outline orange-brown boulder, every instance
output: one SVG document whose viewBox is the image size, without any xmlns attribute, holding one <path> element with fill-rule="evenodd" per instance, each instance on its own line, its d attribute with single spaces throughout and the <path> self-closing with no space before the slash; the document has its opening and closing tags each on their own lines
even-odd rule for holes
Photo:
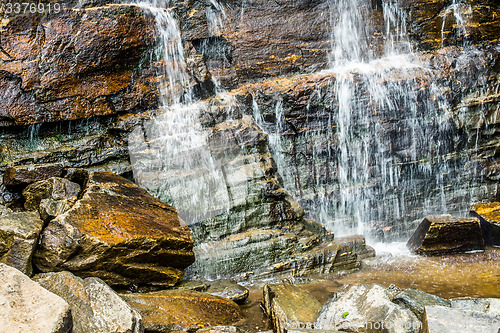
<svg viewBox="0 0 500 333">
<path fill-rule="evenodd" d="M 96 276 L 113 285 L 145 284 L 154 285 L 173 285 L 183 278 L 184 268 L 194 262 L 193 244 L 189 229 L 178 216 L 175 209 L 148 194 L 146 190 L 121 177 L 109 172 L 94 172 L 89 175 L 82 198 L 67 212 L 50 221 L 40 238 L 40 242 L 34 260 L 37 267 L 43 272 L 68 270 L 80 277 Z"/>
</svg>

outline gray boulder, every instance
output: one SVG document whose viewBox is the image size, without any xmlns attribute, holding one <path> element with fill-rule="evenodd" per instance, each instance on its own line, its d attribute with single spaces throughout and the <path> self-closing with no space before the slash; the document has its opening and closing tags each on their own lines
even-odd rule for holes
<svg viewBox="0 0 500 333">
<path fill-rule="evenodd" d="M 455 299 L 451 300 L 451 306 L 457 309 L 468 310 L 482 312 L 493 315 L 500 316 L 500 298 L 463 298 L 459 299 Z"/>
<path fill-rule="evenodd" d="M 39 217 L 38 212 L 19 212 L 0 215 L 0 262 L 7 264 L 18 269 L 27 275 L 31 275 L 32 271 L 32 257 L 36 247 L 38 239 L 43 227 L 43 222 Z"/>
<path fill-rule="evenodd" d="M 413 333 L 420 332 L 421 323 L 413 312 L 391 301 L 394 294 L 388 289 L 378 285 L 362 285 L 356 286 L 352 285 L 346 287 L 342 290 L 331 300 L 324 306 L 316 323 L 315 328 L 329 330 L 345 330 L 351 332 L 375 332 L 398 333 L 402 332 Z"/>
<path fill-rule="evenodd" d="M 102 280 L 93 277 L 84 279 L 79 278 L 68 272 L 60 272 L 56 273 L 47 273 L 36 276 L 35 279 L 40 285 L 61 297 L 69 303 L 73 317 L 73 333 L 142 333 L 144 330 L 141 316 L 134 310 L 119 296 L 107 285 Z"/>
<path fill-rule="evenodd" d="M 0 262 L 0 326 L 2 332 L 17 333 L 37 332 L 38 333 L 62 333 L 71 332 L 72 326 L 71 311 L 68 303 L 58 296 L 45 289 L 18 270 Z"/>
<path fill-rule="evenodd" d="M 491 315 L 481 312 L 438 306 L 427 306 L 425 309 L 422 333 L 461 333 L 465 332 L 470 333 L 497 333 L 500 329 L 500 316 Z"/>
</svg>

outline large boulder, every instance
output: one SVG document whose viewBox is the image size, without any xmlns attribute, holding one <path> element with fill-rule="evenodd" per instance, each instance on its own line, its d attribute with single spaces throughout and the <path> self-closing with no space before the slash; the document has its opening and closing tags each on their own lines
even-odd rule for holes
<svg viewBox="0 0 500 333">
<path fill-rule="evenodd" d="M 393 293 L 388 289 L 378 285 L 349 285 L 335 295 L 336 296 L 324 305 L 316 323 L 315 327 L 319 329 L 338 330 L 346 330 L 352 332 L 378 332 L 397 333 L 401 332 L 414 333 L 420 332 L 421 323 L 412 311 L 392 302 Z"/>
<path fill-rule="evenodd" d="M 16 213 L 9 213 L 4 215 L 0 215 L 0 262 L 7 264 L 20 270 L 25 274 L 29 275 L 33 272 L 32 261 L 33 253 L 38 242 L 38 239 L 43 227 L 43 222 L 40 218 L 38 212 L 20 212 Z"/>
<path fill-rule="evenodd" d="M 121 297 L 141 314 L 146 332 L 167 332 L 179 330 L 185 330 L 207 326 L 228 325 L 232 325 L 238 323 L 243 317 L 240 309 L 236 303 L 225 298 L 195 291 L 181 290 L 163 290 L 163 291 L 144 293 L 122 294 Z"/>
<path fill-rule="evenodd" d="M 500 202 L 491 202 L 493 203 L 480 204 L 474 205 L 471 210 L 471 215 L 479 218 L 486 245 L 495 246 L 500 246 Z"/>
<path fill-rule="evenodd" d="M 300 326 L 309 324 L 309 328 L 313 327 L 317 319 L 322 307 L 320 302 L 306 291 L 297 286 L 289 284 L 266 284 L 263 289 L 263 306 L 266 313 L 273 325 L 276 332 L 283 333 L 287 332 L 290 328 L 299 328 Z"/>
<path fill-rule="evenodd" d="M 64 178 L 52 177 L 47 180 L 39 181 L 29 185 L 23 191 L 23 195 L 25 199 L 25 210 L 38 210 L 43 220 L 50 220 L 70 209 L 75 202 L 80 191 L 80 186 Z"/>
<path fill-rule="evenodd" d="M 0 327 L 3 332 L 18 333 L 34 332 L 45 333 L 62 333 L 71 332 L 72 328 L 72 320 L 70 307 L 63 299 L 45 289 L 18 270 L 0 262 Z"/>
<path fill-rule="evenodd" d="M 449 215 L 442 215 L 438 216 L 431 216 L 424 218 L 409 240 L 407 244 L 411 251 L 419 254 L 434 255 L 453 253 L 460 253 L 477 250 L 484 250 L 484 242 L 481 230 L 480 221 L 476 218 L 459 218 Z"/>
<path fill-rule="evenodd" d="M 465 310 L 439 306 L 426 306 L 425 308 L 422 332 L 425 333 L 457 333 L 461 332 L 476 333 L 498 333 L 500 330 L 500 316 L 491 315 L 481 312 Z"/>
<path fill-rule="evenodd" d="M 51 163 L 47 164 L 40 164 L 24 165 L 12 167 L 7 167 L 4 174 L 3 179 L 4 184 L 9 187 L 20 187 L 25 186 L 38 181 L 45 180 L 52 177 L 59 177 L 63 174 L 64 166 L 60 163 Z"/>
<path fill-rule="evenodd" d="M 35 264 L 43 272 L 67 270 L 81 277 L 98 277 L 113 285 L 145 284 L 166 285 L 173 285 L 183 278 L 183 269 L 193 262 L 192 241 L 189 229 L 178 216 L 174 208 L 152 197 L 143 189 L 128 180 L 109 172 L 94 172 L 89 175 L 82 198 L 67 212 L 50 221 L 41 236 L 39 246 L 35 254 Z"/>
<path fill-rule="evenodd" d="M 35 276 L 35 280 L 43 287 L 64 299 L 70 306 L 73 319 L 73 333 L 107 333 L 111 332 L 120 333 L 142 333 L 144 330 L 142 324 L 142 319 L 138 313 L 134 310 L 108 286 L 100 279 L 92 277 L 84 279 L 79 278 L 68 272 L 60 272 L 56 273 L 45 273 Z"/>
</svg>

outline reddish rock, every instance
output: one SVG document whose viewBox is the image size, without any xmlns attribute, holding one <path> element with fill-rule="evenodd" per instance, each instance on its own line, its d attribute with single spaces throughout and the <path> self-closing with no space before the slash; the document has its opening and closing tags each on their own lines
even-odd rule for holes
<svg viewBox="0 0 500 333">
<path fill-rule="evenodd" d="M 62 175 L 64 168 L 62 164 L 57 163 L 55 164 L 39 164 L 27 165 L 12 167 L 7 167 L 4 174 L 3 181 L 6 186 L 11 187 L 20 187 L 28 185 L 35 182 L 44 180 L 48 179 L 52 177 L 59 177 Z"/>
<path fill-rule="evenodd" d="M 117 112 L 133 111 L 140 107 L 151 108 L 157 105 L 157 86 L 150 78 L 154 75 L 147 60 L 145 67 L 141 63 L 142 59 L 149 59 L 149 55 L 155 44 L 155 22 L 152 16 L 139 7 L 132 5 L 106 5 L 99 7 L 90 7 L 63 11 L 57 15 L 26 17 L 15 17 L 2 26 L 2 58 L 0 62 L 0 119 L 18 125 L 79 119 L 113 114 Z"/>
</svg>

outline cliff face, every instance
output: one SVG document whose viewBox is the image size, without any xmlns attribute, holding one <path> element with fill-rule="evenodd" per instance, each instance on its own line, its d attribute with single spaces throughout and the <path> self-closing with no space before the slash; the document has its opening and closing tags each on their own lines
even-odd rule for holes
<svg viewBox="0 0 500 333">
<path fill-rule="evenodd" d="M 331 199 L 341 195 L 338 160 L 340 142 L 337 133 L 339 126 L 338 74 L 320 71 L 329 68 L 328 58 L 335 40 L 331 25 L 338 20 L 332 9 L 337 2 L 310 0 L 268 2 L 262 0 L 210 2 L 188 0 L 174 2 L 171 9 L 179 24 L 184 45 L 189 83 L 195 98 L 203 102 L 199 117 L 208 138 L 207 147 L 220 171 L 225 205 L 212 210 L 210 218 L 197 220 L 192 229 L 199 257 L 208 262 L 192 270 L 212 274 L 242 272 L 297 259 L 293 253 L 312 251 L 314 245 L 328 239 L 323 229 L 304 220 L 301 204 L 311 216 L 317 216 L 317 199 L 325 194 Z M 164 88 L 166 63 L 154 54 L 159 41 L 154 17 L 146 10 L 133 5 L 103 5 L 96 7 L 77 8 L 50 15 L 12 18 L 2 17 L 0 49 L 0 171 L 8 166 L 60 162 L 67 166 L 112 171 L 131 176 L 129 140 L 149 126 L 160 105 L 160 89 Z M 380 123 L 388 143 L 382 154 L 391 154 L 410 180 L 420 183 L 412 193 L 393 192 L 386 200 L 401 200 L 410 205 L 405 208 L 406 220 L 400 216 L 381 216 L 372 226 L 381 238 L 412 229 L 406 221 L 422 216 L 421 204 L 437 209 L 432 196 L 443 189 L 439 185 L 428 181 L 429 173 L 415 165 L 433 165 L 432 159 L 421 162 L 428 155 L 430 142 L 444 142 L 434 151 L 436 159 L 452 160 L 455 167 L 446 174 L 449 181 L 444 191 L 455 190 L 458 206 L 469 200 L 494 199 L 500 174 L 497 133 L 500 72 L 498 36 L 500 29 L 500 13 L 493 0 L 465 1 L 453 8 L 450 1 L 403 0 L 399 2 L 420 68 L 404 71 L 394 70 L 381 79 L 380 88 L 413 91 L 418 122 L 429 125 L 414 153 L 408 150 L 411 140 L 403 134 L 412 131 L 404 110 L 374 105 L 370 93 L 371 88 L 361 70 L 352 74 L 357 104 L 364 105 L 371 123 Z M 367 11 L 373 23 L 365 38 L 374 54 L 382 54 L 384 44 L 384 2 L 373 0 Z M 161 179 L 143 172 L 144 186 L 162 198 Z M 18 193 L 1 185 L 0 203 L 15 203 Z M 221 257 L 213 260 L 228 265 L 210 268 L 208 248 L 220 247 Z M 137 150 L 154 156 L 164 147 L 146 140 L 144 147 Z M 253 265 L 245 265 L 234 258 L 248 258 L 260 248 Z M 197 179 L 196 169 L 190 173 L 176 173 L 178 179 Z M 436 114 L 425 114 L 429 103 L 435 103 Z M 232 103 L 214 93 L 225 89 Z M 393 102 L 401 106 L 406 96 L 398 96 Z M 327 256 L 333 253 L 330 249 L 314 255 Z M 276 160 L 286 167 L 278 171 Z"/>
</svg>

